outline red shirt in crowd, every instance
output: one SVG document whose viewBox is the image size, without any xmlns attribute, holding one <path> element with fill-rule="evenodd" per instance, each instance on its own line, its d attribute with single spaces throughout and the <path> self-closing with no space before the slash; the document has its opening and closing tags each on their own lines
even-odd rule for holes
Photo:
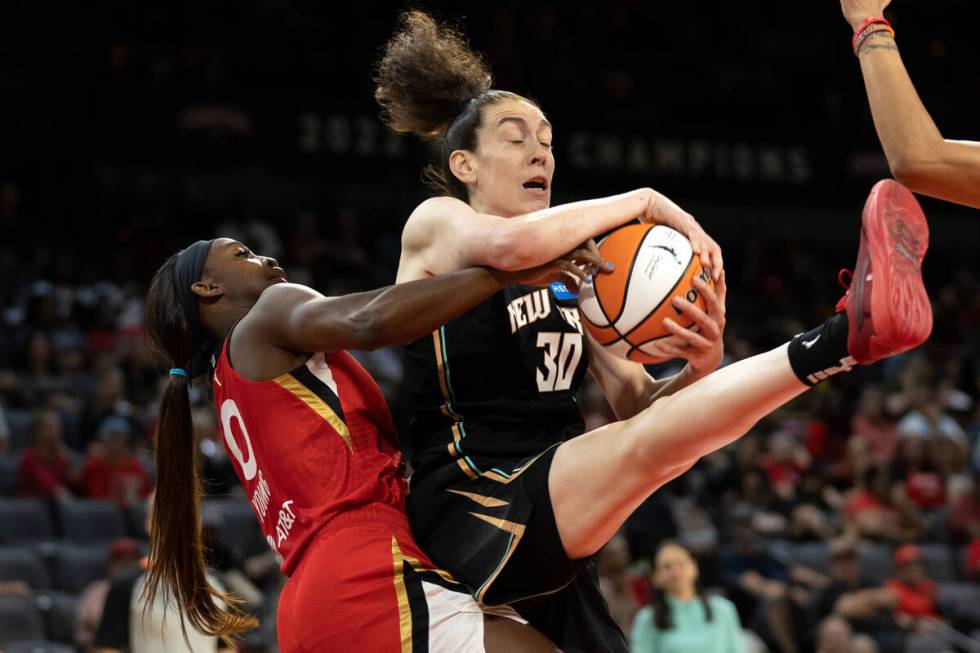
<svg viewBox="0 0 980 653">
<path fill-rule="evenodd" d="M 43 458 L 34 447 L 29 447 L 24 452 L 17 468 L 15 494 L 20 497 L 49 497 L 55 494 L 59 488 L 67 488 L 70 483 L 70 465 L 67 457 L 58 457 L 51 461 Z"/>
<path fill-rule="evenodd" d="M 920 507 L 926 509 L 941 507 L 945 504 L 946 498 L 945 484 L 941 476 L 934 472 L 922 472 L 914 471 L 908 473 L 905 480 L 905 490 L 910 500 Z"/>
<path fill-rule="evenodd" d="M 127 456 L 115 462 L 101 455 L 93 454 L 86 462 L 83 473 L 83 480 L 86 497 L 95 499 L 112 500 L 122 505 L 126 505 L 144 498 L 150 493 L 149 478 L 143 466 L 135 456 Z"/>
<path fill-rule="evenodd" d="M 898 598 L 898 602 L 895 608 L 895 612 L 917 618 L 940 618 L 935 609 L 935 603 L 937 591 L 937 585 L 933 581 L 924 580 L 914 585 L 910 585 L 896 579 L 890 579 L 884 582 L 885 587 L 892 590 Z"/>
<path fill-rule="evenodd" d="M 845 505 L 845 513 L 847 518 L 853 519 L 859 514 L 867 510 L 877 510 L 891 512 L 894 510 L 871 492 L 863 490 L 853 494 L 847 501 Z"/>
<path fill-rule="evenodd" d="M 872 420 L 858 414 L 851 419 L 851 431 L 857 436 L 862 438 L 868 443 L 871 454 L 879 461 L 891 461 L 895 456 L 898 440 L 896 423 L 886 420 Z"/>
<path fill-rule="evenodd" d="M 773 458 L 769 458 L 763 461 L 763 468 L 771 485 L 775 487 L 783 485 L 789 485 L 794 487 L 798 485 L 802 473 L 806 467 L 794 461 L 789 461 L 777 460 Z"/>
</svg>

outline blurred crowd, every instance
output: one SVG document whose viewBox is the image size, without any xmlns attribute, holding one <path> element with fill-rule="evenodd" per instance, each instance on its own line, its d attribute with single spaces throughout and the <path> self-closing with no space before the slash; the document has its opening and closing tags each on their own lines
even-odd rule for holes
<svg viewBox="0 0 980 653">
<path fill-rule="evenodd" d="M 706 458 L 643 504 L 601 557 L 602 585 L 615 616 L 640 651 L 659 630 L 655 616 L 690 591 L 711 598 L 713 618 L 731 617 L 754 645 L 782 652 L 895 650 L 917 641 L 928 650 L 969 650 L 971 633 L 980 629 L 980 374 L 980 300 L 975 272 L 938 252 L 929 276 L 936 321 L 933 338 L 924 347 L 874 367 L 836 377 L 766 419 L 735 444 Z M 18 283 L 4 285 L 0 348 L 0 491 L 5 497 L 37 499 L 51 518 L 50 542 L 78 542 L 82 532 L 68 522 L 76 504 L 114 505 L 123 526 L 87 540 L 86 547 L 103 547 L 104 575 L 137 563 L 146 550 L 145 513 L 154 475 L 151 451 L 163 371 L 146 344 L 141 319 L 146 276 L 125 280 L 84 277 L 86 252 L 30 259 L 6 242 L 0 248 L 0 261 L 17 272 Z M 777 234 L 750 234 L 725 245 L 730 285 L 726 364 L 776 344 L 832 310 L 838 291 L 828 257 L 806 251 L 793 238 Z M 245 596 L 265 625 L 245 643 L 251 651 L 273 646 L 276 597 L 282 581 L 226 458 L 206 387 L 196 389 L 193 416 L 206 497 L 204 515 L 217 579 Z M 259 220 L 215 224 L 215 233 L 241 238 L 259 252 L 277 255 L 291 278 L 338 293 L 378 284 L 378 266 L 394 267 L 379 235 L 364 237 L 354 208 L 343 208 L 330 220 L 304 210 L 285 225 Z M 61 586 L 55 572 L 46 587 L 34 587 L 7 570 L 0 591 L 25 597 L 46 590 L 60 590 L 78 602 L 74 644 L 84 651 L 97 625 L 99 592 Z M 401 358 L 395 349 L 358 355 L 383 386 L 400 423 Z M 587 382 L 579 398 L 589 429 L 613 419 L 596 385 Z M 38 537 L 27 532 L 23 541 L 7 520 L 0 541 L 14 548 Z M 671 374 L 676 364 L 650 368 L 655 375 Z M 135 251 L 153 249 L 153 242 L 130 242 Z"/>
<path fill-rule="evenodd" d="M 166 256 L 199 237 L 231 236 L 280 261 L 291 280 L 337 295 L 392 283 L 399 254 L 401 224 L 421 194 L 415 149 L 383 135 L 371 97 L 370 64 L 395 20 L 381 21 L 373 3 L 348 7 L 360 18 L 346 21 L 335 6 L 260 0 L 232 5 L 206 0 L 189 12 L 168 3 L 102 3 L 95 9 L 57 0 L 0 7 L 0 24 L 18 26 L 0 47 L 5 100 L 0 106 L 0 477 L 0 648 L 13 653 L 12 640 L 46 640 L 57 653 L 123 647 L 125 635 L 103 625 L 138 577 L 147 547 L 146 515 L 155 477 L 152 447 L 164 371 L 146 343 L 141 316 L 147 282 Z M 975 226 L 957 240 L 934 241 L 924 270 L 935 313 L 934 335 L 924 347 L 870 368 L 839 375 L 769 417 L 732 446 L 707 457 L 645 502 L 600 556 L 601 588 L 635 651 L 914 652 L 977 650 L 980 621 L 980 284 Z M 606 194 L 664 180 L 574 168 L 565 136 L 575 129 L 701 139 L 724 150 L 726 139 L 807 145 L 814 174 L 808 188 L 775 184 L 734 190 L 687 160 L 665 191 L 680 203 L 711 199 L 725 214 L 697 213 L 724 248 L 729 289 L 725 364 L 765 350 L 823 321 L 835 308 L 837 268 L 853 262 L 856 233 L 832 230 L 858 213 L 853 198 L 883 166 L 837 6 L 771 9 L 723 2 L 705 17 L 699 7 L 623 0 L 611 3 L 476 3 L 464 23 L 476 47 L 487 52 L 501 86 L 536 96 L 557 125 L 558 202 L 601 187 Z M 226 457 L 206 387 L 193 389 L 193 418 L 205 495 L 203 522 L 214 582 L 237 592 L 263 624 L 239 645 L 242 651 L 275 651 L 275 604 L 283 581 Z M 977 101 L 963 100 L 966 79 L 977 79 L 970 20 L 946 21 L 930 4 L 905 2 L 895 24 L 914 75 L 951 134 L 975 126 Z M 384 389 L 397 424 L 405 425 L 401 352 L 387 349 L 357 355 Z M 613 419 L 597 386 L 587 381 L 579 399 L 589 429 Z M 936 233 L 955 231 L 960 223 L 926 207 Z M 637 44 L 654 43 L 656 56 L 637 56 Z M 454 3 L 426 2 L 454 17 Z M 669 364 L 650 368 L 657 377 L 677 370 Z M 826 213 L 839 220 L 814 229 Z"/>
</svg>

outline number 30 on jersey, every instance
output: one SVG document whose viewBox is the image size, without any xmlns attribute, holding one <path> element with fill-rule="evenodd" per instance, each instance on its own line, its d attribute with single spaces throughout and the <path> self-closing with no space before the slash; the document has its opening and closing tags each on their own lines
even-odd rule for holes
<svg viewBox="0 0 980 653">
<path fill-rule="evenodd" d="M 537 336 L 537 347 L 542 350 L 544 370 L 539 364 L 536 373 L 536 378 L 539 392 L 552 392 L 569 390 L 583 351 L 582 334 L 565 332 L 539 332 Z"/>
</svg>

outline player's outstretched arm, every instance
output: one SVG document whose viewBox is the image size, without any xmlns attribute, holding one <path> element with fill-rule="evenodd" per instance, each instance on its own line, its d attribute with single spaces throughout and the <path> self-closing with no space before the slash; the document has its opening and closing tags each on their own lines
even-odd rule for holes
<svg viewBox="0 0 980 653">
<path fill-rule="evenodd" d="M 858 56 L 876 128 L 894 177 L 915 192 L 980 209 L 980 143 L 944 139 L 919 97 L 903 63 L 894 38 L 889 31 L 878 31 L 863 39 Z M 891 0 L 840 0 L 845 18 L 856 31 L 870 18 L 879 17 Z"/>
<path fill-rule="evenodd" d="M 423 202 L 410 216 L 403 233 L 403 250 L 399 280 L 415 279 L 476 266 L 490 266 L 504 270 L 519 270 L 541 265 L 569 251 L 580 243 L 635 219 L 669 226 L 684 234 L 708 267 L 719 275 L 723 266 L 720 248 L 703 230 L 694 218 L 658 192 L 645 188 L 613 196 L 565 204 L 510 218 L 479 213 L 464 202 L 450 197 L 436 197 Z"/>
<path fill-rule="evenodd" d="M 563 258 L 532 269 L 513 273 L 487 268 L 471 268 L 436 277 L 386 287 L 377 290 L 335 297 L 327 297 L 306 286 L 283 283 L 272 286 L 265 290 L 248 316 L 249 330 L 264 341 L 285 350 L 295 352 L 334 352 L 348 349 L 373 350 L 385 346 L 403 344 L 424 336 L 488 298 L 507 285 L 515 283 L 538 283 L 560 278 L 562 273 L 583 280 L 587 273 L 579 266 L 596 267 L 603 262 L 593 247 L 578 249 Z"/>
</svg>

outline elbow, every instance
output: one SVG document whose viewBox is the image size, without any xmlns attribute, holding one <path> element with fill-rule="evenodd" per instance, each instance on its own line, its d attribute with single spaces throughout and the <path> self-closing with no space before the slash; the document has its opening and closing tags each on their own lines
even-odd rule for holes
<svg viewBox="0 0 980 653">
<path fill-rule="evenodd" d="M 889 165 L 893 178 L 913 191 L 922 192 L 923 188 L 927 187 L 934 167 L 927 157 L 903 152 L 889 159 Z"/>
<path fill-rule="evenodd" d="M 500 229 L 482 243 L 476 243 L 483 251 L 483 256 L 479 257 L 482 264 L 504 271 L 516 271 L 534 267 L 543 262 L 538 260 L 535 252 L 541 249 L 535 246 L 535 241 L 521 234 L 519 230 L 511 229 Z"/>
<path fill-rule="evenodd" d="M 351 348 L 364 351 L 373 351 L 391 343 L 386 342 L 386 331 L 393 331 L 391 327 L 386 328 L 386 320 L 378 315 L 376 311 L 360 310 L 348 317 L 349 340 L 352 344 Z"/>
</svg>

